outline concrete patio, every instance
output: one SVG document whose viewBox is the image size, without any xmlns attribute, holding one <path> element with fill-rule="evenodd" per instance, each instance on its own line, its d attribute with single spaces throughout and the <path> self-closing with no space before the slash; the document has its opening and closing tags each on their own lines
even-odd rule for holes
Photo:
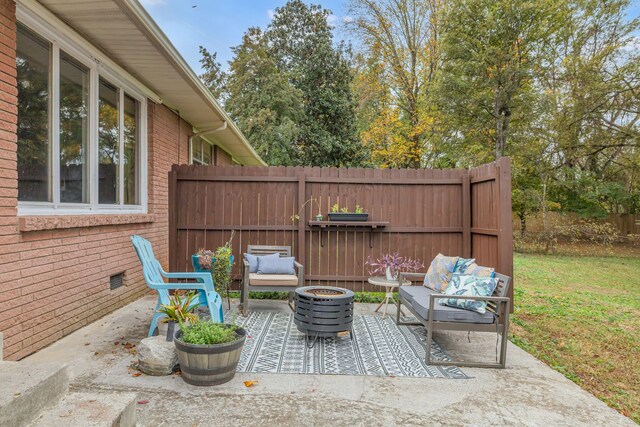
<svg viewBox="0 0 640 427">
<path fill-rule="evenodd" d="M 68 336 L 24 360 L 26 363 L 60 361 L 68 363 L 71 391 L 96 392 L 128 392 L 137 394 L 137 418 L 139 426 L 202 425 L 463 425 L 623 425 L 636 425 L 631 421 L 608 407 L 602 402 L 516 346 L 509 343 L 507 370 L 462 368 L 472 378 L 463 380 L 358 376 L 300 375 L 240 373 L 229 383 L 220 386 L 200 388 L 188 385 L 177 375 L 162 377 L 138 376 L 128 367 L 136 358 L 123 343 L 137 344 L 146 334 L 156 298 L 149 295 Z M 494 357 L 495 336 L 472 334 L 470 344 L 465 333 L 436 334 L 433 338 L 454 357 L 483 355 L 487 360 Z M 289 310 L 283 301 L 252 301 L 251 310 Z M 358 314 L 372 314 L 375 305 L 357 304 Z M 254 387 L 247 387 L 242 383 L 247 380 L 258 381 Z"/>
</svg>

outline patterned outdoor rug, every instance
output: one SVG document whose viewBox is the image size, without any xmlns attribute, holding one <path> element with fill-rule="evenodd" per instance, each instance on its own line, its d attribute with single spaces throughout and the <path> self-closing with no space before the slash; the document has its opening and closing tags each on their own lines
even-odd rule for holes
<svg viewBox="0 0 640 427">
<path fill-rule="evenodd" d="M 378 316 L 355 316 L 353 326 L 353 340 L 348 337 L 336 338 L 319 338 L 312 350 L 306 347 L 304 334 L 299 332 L 293 321 L 293 313 L 267 312 L 253 312 L 247 317 L 238 317 L 235 322 L 247 329 L 248 334 L 237 370 L 239 372 L 356 375 L 421 377 L 438 378 L 470 378 L 457 367 L 435 366 L 428 366 L 424 363 L 426 334 L 424 327 L 410 326 L 397 326 L 391 318 L 382 319 Z M 448 355 L 433 341 L 431 347 L 432 355 L 441 360 L 450 360 Z"/>
</svg>

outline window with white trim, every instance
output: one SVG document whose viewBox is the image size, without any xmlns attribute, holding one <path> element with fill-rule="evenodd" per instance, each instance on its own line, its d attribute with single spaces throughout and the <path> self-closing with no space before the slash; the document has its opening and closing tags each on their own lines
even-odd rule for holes
<svg viewBox="0 0 640 427">
<path fill-rule="evenodd" d="M 146 172 L 146 98 L 113 73 L 60 37 L 47 37 L 19 22 L 17 30 L 18 144 L 18 202 L 19 214 L 33 214 L 98 213 L 126 211 L 138 212 L 146 210 L 146 192 L 144 176 Z"/>
<path fill-rule="evenodd" d="M 192 164 L 201 165 L 213 165 L 215 157 L 214 154 L 214 146 L 205 140 L 197 137 L 192 140 Z"/>
</svg>

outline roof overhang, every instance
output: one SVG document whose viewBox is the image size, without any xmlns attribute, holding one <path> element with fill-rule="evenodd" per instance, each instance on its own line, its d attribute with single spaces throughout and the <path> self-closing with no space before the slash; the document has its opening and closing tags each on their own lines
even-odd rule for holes
<svg viewBox="0 0 640 427">
<path fill-rule="evenodd" d="M 162 31 L 137 0 L 84 0 L 79 2 L 64 0 L 37 0 L 43 6 L 68 25 L 122 68 L 156 94 L 161 102 L 176 112 L 193 126 L 195 131 L 214 128 L 227 122 L 226 128 L 206 139 L 211 139 L 242 165 L 265 165 L 265 163 L 250 145 L 244 136 L 219 105 L 211 93 L 204 85 Z"/>
</svg>

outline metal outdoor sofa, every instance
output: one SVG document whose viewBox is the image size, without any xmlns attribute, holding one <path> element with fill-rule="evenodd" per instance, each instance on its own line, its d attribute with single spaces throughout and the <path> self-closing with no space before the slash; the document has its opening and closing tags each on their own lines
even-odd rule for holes
<svg viewBox="0 0 640 427">
<path fill-rule="evenodd" d="M 510 306 L 512 301 L 507 296 L 511 278 L 496 272 L 495 276 L 498 280 L 498 284 L 491 297 L 445 295 L 424 286 L 406 285 L 400 286 L 397 307 L 396 324 L 401 325 L 423 325 L 427 330 L 426 365 L 437 365 L 494 368 L 505 368 Z M 433 331 L 442 331 L 442 330 L 478 332 L 494 332 L 502 336 L 500 348 L 500 356 L 496 363 L 488 363 L 432 360 L 430 355 L 429 346 L 432 340 Z M 459 308 L 440 305 L 435 301 L 446 298 L 482 300 L 487 301 L 487 312 L 483 314 Z M 425 273 L 401 273 L 400 283 L 424 280 Z M 400 322 L 400 308 L 403 303 L 419 322 Z"/>
<path fill-rule="evenodd" d="M 304 267 L 295 260 L 294 265 L 297 275 L 262 274 L 250 273 L 250 267 L 248 261 L 243 258 L 243 279 L 241 291 L 241 311 L 243 316 L 247 316 L 248 308 L 249 292 L 268 292 L 289 291 L 289 306 L 293 309 L 293 302 L 294 292 L 297 287 L 303 286 L 304 280 Z M 291 246 L 274 246 L 250 245 L 246 248 L 248 254 L 260 256 L 277 253 L 282 257 L 291 257 Z"/>
</svg>

